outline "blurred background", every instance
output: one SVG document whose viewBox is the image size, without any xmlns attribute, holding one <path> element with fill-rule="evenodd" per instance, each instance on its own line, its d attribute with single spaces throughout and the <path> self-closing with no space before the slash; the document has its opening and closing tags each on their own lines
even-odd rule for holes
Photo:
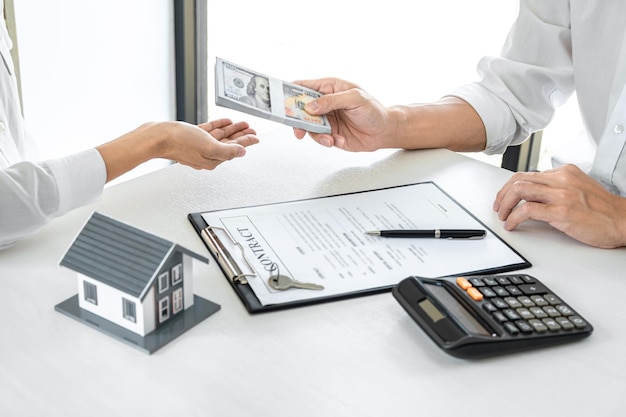
<svg viewBox="0 0 626 417">
<path fill-rule="evenodd" d="M 271 76 L 289 81 L 332 76 L 354 81 L 386 105 L 434 101 L 462 84 L 476 80 L 476 65 L 481 56 L 498 54 L 517 13 L 517 0 L 480 0 L 469 2 L 461 0 L 417 1 L 386 0 L 384 4 L 360 3 L 356 12 L 353 3 L 330 0 L 302 3 L 284 0 L 274 0 L 265 4 L 251 0 L 207 1 L 208 99 L 208 119 L 224 117 L 247 121 L 261 133 L 277 128 L 278 124 L 215 106 L 213 68 L 217 56 Z M 108 141 L 148 121 L 176 119 L 174 17 L 173 0 L 59 0 L 52 2 L 21 0 L 15 2 L 24 112 L 30 132 L 38 139 L 42 159 L 70 153 Z M 574 96 L 557 114 L 556 118 L 544 133 L 539 168 L 548 169 L 553 153 L 574 152 L 571 137 L 583 137 Z M 118 179 L 122 181 L 166 165 L 169 161 L 154 161 Z M 501 156 L 469 155 L 500 166 Z"/>
</svg>

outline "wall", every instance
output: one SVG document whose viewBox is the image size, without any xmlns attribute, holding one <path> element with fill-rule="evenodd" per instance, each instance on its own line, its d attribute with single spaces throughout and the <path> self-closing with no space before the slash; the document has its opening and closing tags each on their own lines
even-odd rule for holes
<svg viewBox="0 0 626 417">
<path fill-rule="evenodd" d="M 85 275 L 81 274 L 77 274 L 78 278 L 78 299 L 80 308 L 90 312 L 117 325 L 142 336 L 148 333 L 154 329 L 154 312 L 149 308 L 154 308 L 153 302 L 143 305 L 139 299 L 134 298 L 119 290 L 104 284 Z M 133 322 L 123 317 L 122 297 L 135 302 L 136 308 L 136 321 Z M 85 300 L 84 281 L 88 282 L 97 287 L 97 305 Z"/>
<path fill-rule="evenodd" d="M 517 12 L 517 0 L 446 0 L 438 2 L 415 0 L 409 8 L 404 0 L 385 0 L 384 5 L 361 3 L 357 14 L 351 1 L 319 0 L 314 4 L 274 0 L 268 8 L 252 0 L 208 0 L 209 96 L 209 118 L 230 117 L 236 120 L 248 120 L 260 133 L 277 128 L 277 124 L 215 106 L 212 80 L 215 55 L 262 72 L 288 80 L 335 76 L 356 82 L 386 105 L 435 100 L 459 85 L 477 79 L 475 66 L 481 56 L 498 54 Z M 146 121 L 175 119 L 175 99 L 173 45 L 173 14 L 171 0 L 61 0 L 50 2 L 19 0 L 15 4 L 22 69 L 25 114 L 30 130 L 39 140 L 42 157 L 47 158 L 90 147 L 114 138 Z M 571 136 L 556 126 L 572 126 L 577 117 L 575 103 L 571 103 L 564 118 L 558 112 L 554 128 L 544 135 L 543 168 L 547 168 L 552 149 L 546 150 L 555 138 Z M 130 177 L 163 165 L 166 161 L 155 161 L 124 177 Z M 471 154 L 497 165 L 500 158 Z"/>
<path fill-rule="evenodd" d="M 476 66 L 480 58 L 486 55 L 498 55 L 518 10 L 518 0 L 443 0 L 439 1 L 421 0 L 386 0 L 382 3 L 360 2 L 355 11 L 355 3 L 332 0 L 319 0 L 314 3 L 296 3 L 286 0 L 273 0 L 270 7 L 265 7 L 252 0 L 208 0 L 209 52 L 209 70 L 213 68 L 216 55 L 262 73 L 289 80 L 334 76 L 355 82 L 386 105 L 415 103 L 436 100 L 458 86 L 477 79 Z M 578 160 L 580 152 L 588 154 L 575 98 L 557 112 L 553 122 L 544 133 L 539 164 L 541 169 L 551 168 L 551 156 L 566 150 L 570 159 Z M 213 84 L 209 83 L 209 110 L 212 118 L 225 116 L 248 120 L 261 132 L 276 128 L 276 124 L 215 106 Z M 481 153 L 468 153 L 473 157 L 498 166 L 501 162 L 501 155 L 488 156 Z"/>
<path fill-rule="evenodd" d="M 386 0 L 382 2 L 345 2 L 334 0 L 298 3 L 287 0 L 275 0 L 263 7 L 253 0 L 208 0 L 209 54 L 209 69 L 213 71 L 215 55 L 276 78 L 291 80 L 332 76 L 355 82 L 386 105 L 415 103 L 436 100 L 460 85 L 477 79 L 476 66 L 482 56 L 499 54 L 510 27 L 517 15 L 518 0 L 458 0 L 426 1 Z M 213 83 L 209 83 L 209 110 L 211 118 L 226 116 L 240 120 L 249 120 L 260 132 L 276 128 L 276 124 L 215 106 Z M 499 165 L 501 158 L 474 154 Z"/>
<path fill-rule="evenodd" d="M 173 9 L 171 0 L 57 0 L 53 1 L 17 0 L 15 5 L 21 68 L 24 112 L 28 128 L 38 141 L 42 158 L 49 158 L 88 148 L 115 138 L 147 121 L 175 119 Z"/>
<path fill-rule="evenodd" d="M 274 0 L 271 7 L 260 7 L 252 0 L 232 0 L 228 2 L 208 0 L 209 62 L 212 69 L 215 55 L 269 75 L 288 80 L 334 76 L 356 82 L 385 104 L 407 103 L 434 100 L 459 85 L 476 79 L 476 64 L 483 55 L 498 54 L 517 12 L 517 0 L 481 0 L 470 2 L 463 0 L 425 1 L 386 0 L 383 4 L 360 2 L 356 11 L 354 2 L 342 2 L 334 0 L 321 0 L 298 7 L 288 0 Z"/>
</svg>

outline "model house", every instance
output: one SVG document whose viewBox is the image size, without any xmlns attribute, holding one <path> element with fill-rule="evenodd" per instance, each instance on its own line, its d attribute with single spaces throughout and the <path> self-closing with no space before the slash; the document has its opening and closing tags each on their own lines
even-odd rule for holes
<svg viewBox="0 0 626 417">
<path fill-rule="evenodd" d="M 171 242 L 98 213 L 93 213 L 62 259 L 59 264 L 78 273 L 78 304 L 80 308 L 96 315 L 136 334 L 144 336 L 166 325 L 194 305 L 192 265 L 193 258 L 206 263 L 208 259 Z"/>
</svg>

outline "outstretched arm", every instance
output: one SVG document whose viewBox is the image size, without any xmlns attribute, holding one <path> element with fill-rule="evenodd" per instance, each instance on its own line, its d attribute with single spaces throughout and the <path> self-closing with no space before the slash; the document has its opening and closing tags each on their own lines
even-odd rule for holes
<svg viewBox="0 0 626 417">
<path fill-rule="evenodd" d="M 97 147 L 106 165 L 107 177 L 107 182 L 129 171 L 142 163 L 155 158 L 163 158 L 172 160 L 197 169 L 213 169 L 223 162 L 238 157 L 245 155 L 245 147 L 259 142 L 254 132 L 246 122 L 233 123 L 227 119 L 220 119 L 197 126 L 181 122 L 148 123 L 112 141 Z"/>
<path fill-rule="evenodd" d="M 76 154 L 39 163 L 21 162 L 0 171 L 0 249 L 11 245 L 21 239 L 34 233 L 54 218 L 62 215 L 75 208 L 91 203 L 100 197 L 104 184 L 152 158 L 167 158 L 198 169 L 213 169 L 223 162 L 245 154 L 245 147 L 259 142 L 254 132 L 245 122 L 233 123 L 227 119 L 221 119 L 198 126 L 178 122 L 148 123 L 106 144 Z"/>
<path fill-rule="evenodd" d="M 308 132 L 313 139 L 325 146 L 332 146 L 351 151 L 371 151 L 382 148 L 399 148 L 410 149 L 433 148 L 445 148 L 457 151 L 479 151 L 485 149 L 486 137 L 484 126 L 479 116 L 467 102 L 455 97 L 446 97 L 434 103 L 386 107 L 356 85 L 349 82 L 333 78 L 315 80 L 297 81 L 296 83 L 320 92 L 325 95 L 307 104 L 305 110 L 312 115 L 328 115 L 332 130 L 332 134 L 320 134 Z M 307 132 L 295 128 L 295 136 L 301 140 Z"/>
</svg>

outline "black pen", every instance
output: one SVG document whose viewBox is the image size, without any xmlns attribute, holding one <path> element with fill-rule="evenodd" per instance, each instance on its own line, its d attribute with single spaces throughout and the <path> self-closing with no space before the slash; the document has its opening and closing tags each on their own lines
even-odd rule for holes
<svg viewBox="0 0 626 417">
<path fill-rule="evenodd" d="M 396 230 L 381 230 L 367 231 L 366 234 L 393 238 L 424 238 L 447 239 L 483 239 L 486 235 L 486 231 L 481 229 L 443 229 L 421 230 L 398 229 Z"/>
</svg>

